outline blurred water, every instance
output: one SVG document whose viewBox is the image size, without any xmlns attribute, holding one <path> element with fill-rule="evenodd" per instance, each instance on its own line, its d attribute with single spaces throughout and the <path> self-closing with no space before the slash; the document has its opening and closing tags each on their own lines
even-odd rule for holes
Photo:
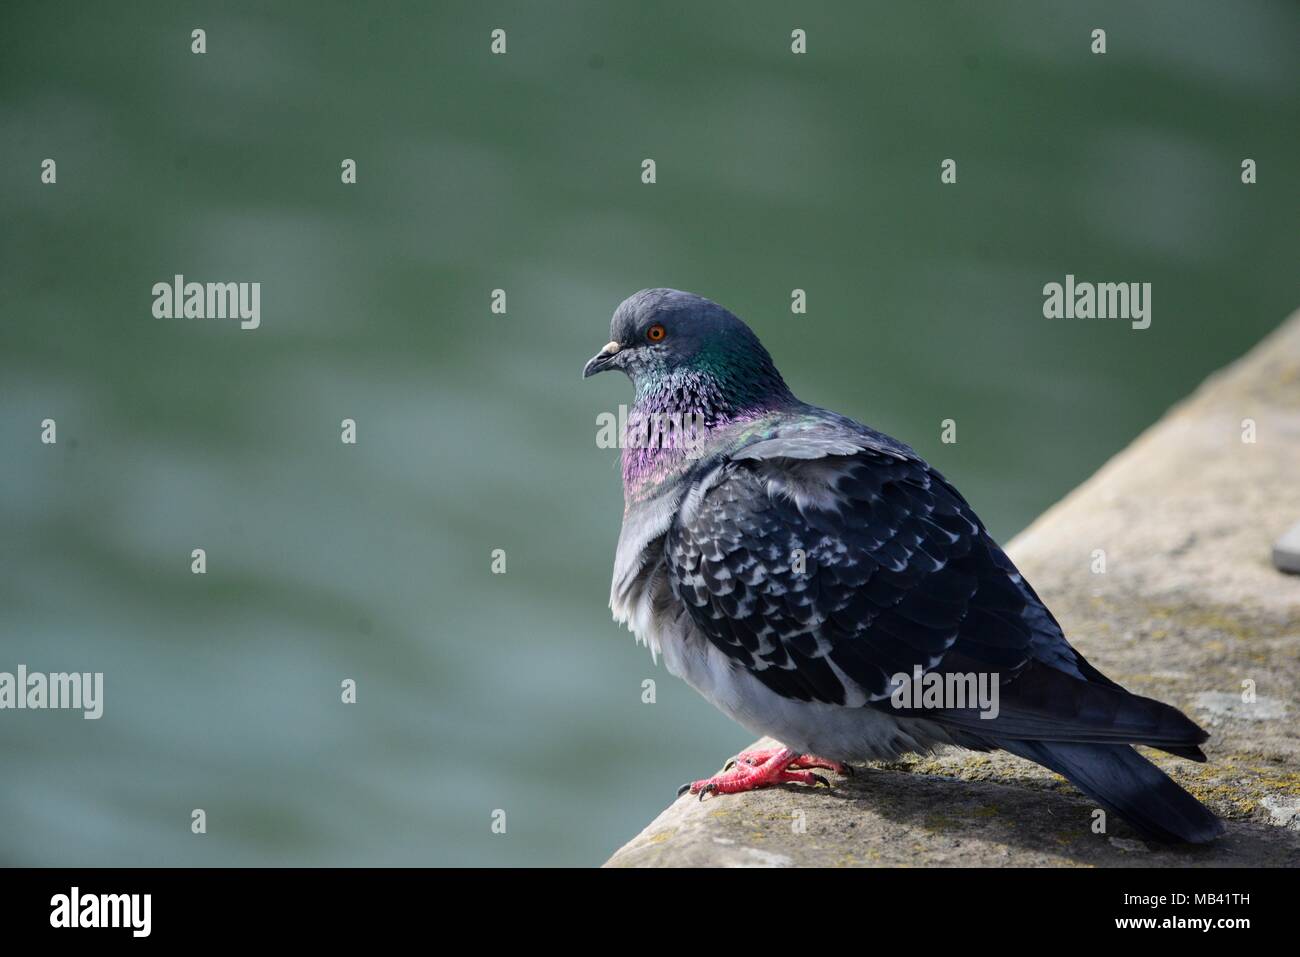
<svg viewBox="0 0 1300 957">
<path fill-rule="evenodd" d="M 641 287 L 667 284 L 715 297 L 755 325 L 797 393 L 900 435 L 950 475 L 1005 539 L 1102 463 L 1205 375 L 1246 349 L 1296 305 L 1297 9 L 1293 3 L 993 4 L 660 4 L 649 10 L 603 4 L 5 3 L 0 20 L 0 669 L 104 671 L 105 714 L 0 711 L 0 862 L 30 864 L 597 864 L 671 799 L 676 784 L 710 771 L 749 737 L 665 673 L 610 622 L 604 601 L 621 506 L 614 452 L 595 448 L 596 414 L 630 398 L 626 381 L 577 378 L 620 299 Z M 1153 283 L 1153 327 L 1043 320 L 1041 287 L 1065 277 Z M 152 318 L 150 287 L 173 276 L 262 282 L 262 327 Z M 939 160 L 958 159 L 958 186 L 938 185 Z M 508 29 L 509 54 L 488 54 L 491 28 Z M 789 314 L 793 287 L 808 289 L 809 315 Z M 1108 29 L 1108 54 L 1088 53 L 1092 27 Z M 339 184 L 342 158 L 358 159 L 358 185 Z M 207 549 L 208 575 L 189 574 L 191 548 Z M 339 443 L 342 418 L 360 423 L 357 447 Z M 507 289 L 508 315 L 489 314 L 489 291 Z M 794 26 L 808 30 L 810 53 L 789 54 Z M 1258 185 L 1238 181 L 1244 156 L 1259 161 Z M 58 185 L 40 185 L 39 162 L 57 159 Z M 38 443 L 43 418 L 58 420 L 58 445 Z M 642 158 L 657 159 L 658 184 L 639 183 Z M 192 28 L 207 30 L 208 54 L 189 53 Z M 208 834 L 190 834 L 191 809 L 207 810 Z M 339 703 L 340 681 L 358 681 L 358 703 Z M 958 444 L 938 441 L 945 417 L 958 420 Z M 508 574 L 490 574 L 492 549 L 507 550 Z M 657 680 L 657 704 L 640 702 L 644 678 Z M 490 831 L 496 808 L 507 811 L 507 834 Z"/>
</svg>

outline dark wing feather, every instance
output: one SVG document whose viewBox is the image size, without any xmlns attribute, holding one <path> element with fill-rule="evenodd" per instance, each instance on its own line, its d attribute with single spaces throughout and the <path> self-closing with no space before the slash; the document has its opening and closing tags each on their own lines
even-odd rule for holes
<svg viewBox="0 0 1300 957">
<path fill-rule="evenodd" d="M 733 456 L 687 499 L 667 535 L 665 546 L 671 585 L 706 638 L 777 693 L 791 699 L 842 705 L 872 705 L 903 716 L 888 700 L 896 674 L 996 672 L 1000 680 L 1000 716 L 988 722 L 975 711 L 924 711 L 924 716 L 964 732 L 968 741 L 999 739 L 1149 743 L 1195 759 L 1206 734 L 1174 708 L 1129 693 L 1104 677 L 1070 646 L 1054 618 L 951 484 L 903 446 L 864 447 L 854 453 L 786 459 L 769 440 L 772 458 Z"/>
<path fill-rule="evenodd" d="M 894 674 L 939 668 L 953 650 L 986 669 L 1011 674 L 1029 663 L 1036 619 L 1025 614 L 1031 600 L 993 556 L 994 546 L 965 501 L 921 460 L 889 450 L 864 449 L 854 454 L 811 459 L 732 459 L 712 480 L 714 485 L 683 508 L 665 541 L 672 587 L 707 637 L 776 692 L 796 700 L 859 704 L 888 697 Z"/>
</svg>

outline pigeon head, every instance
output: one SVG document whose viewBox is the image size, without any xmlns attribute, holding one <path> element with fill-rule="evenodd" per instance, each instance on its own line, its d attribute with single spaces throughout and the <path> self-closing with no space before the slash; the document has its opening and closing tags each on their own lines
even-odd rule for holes
<svg viewBox="0 0 1300 957">
<path fill-rule="evenodd" d="M 644 289 L 625 300 L 615 311 L 611 321 L 610 341 L 588 361 L 583 371 L 584 378 L 609 369 L 620 369 L 630 377 L 636 389 L 638 404 L 665 410 L 702 412 L 711 417 L 732 418 L 745 412 L 775 407 L 793 398 L 765 348 L 746 324 L 722 306 L 694 294 L 671 289 Z"/>
</svg>

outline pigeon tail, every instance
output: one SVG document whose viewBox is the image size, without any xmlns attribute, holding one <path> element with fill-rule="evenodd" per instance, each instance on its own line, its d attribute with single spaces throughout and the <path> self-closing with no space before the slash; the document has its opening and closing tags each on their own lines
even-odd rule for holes
<svg viewBox="0 0 1300 957">
<path fill-rule="evenodd" d="M 1109 811 L 1122 817 L 1146 839 L 1163 843 L 1206 843 L 1225 833 L 1225 826 L 1219 818 L 1153 764 L 1129 746 L 1087 743 L 1015 740 L 998 740 L 997 746 L 1059 773 Z"/>
</svg>

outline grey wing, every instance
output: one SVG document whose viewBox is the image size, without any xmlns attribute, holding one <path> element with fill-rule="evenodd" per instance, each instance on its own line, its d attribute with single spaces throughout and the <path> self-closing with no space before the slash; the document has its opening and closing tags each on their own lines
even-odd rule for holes
<svg viewBox="0 0 1300 957">
<path fill-rule="evenodd" d="M 925 462 L 894 447 L 866 447 L 852 454 L 805 458 L 733 458 L 687 498 L 667 534 L 665 549 L 671 586 L 705 637 L 775 693 L 794 700 L 887 709 L 897 676 L 922 672 L 992 674 L 1000 685 L 1001 713 L 996 721 L 983 722 L 973 710 L 926 711 L 926 717 L 981 735 L 1030 739 L 1145 742 L 1191 755 L 1205 734 L 1173 708 L 1125 692 L 1098 672 L 1067 642 L 1057 622 L 957 491 Z"/>
<path fill-rule="evenodd" d="M 990 550 L 987 535 L 964 501 L 921 461 L 888 450 L 864 449 L 855 454 L 810 459 L 734 459 L 710 489 L 687 504 L 669 530 L 666 551 L 673 587 L 707 637 L 775 692 L 794 699 L 857 705 L 889 696 L 894 674 L 936 670 L 952 655 L 1010 674 L 1027 665 L 1036 627 L 1030 599 Z"/>
</svg>

